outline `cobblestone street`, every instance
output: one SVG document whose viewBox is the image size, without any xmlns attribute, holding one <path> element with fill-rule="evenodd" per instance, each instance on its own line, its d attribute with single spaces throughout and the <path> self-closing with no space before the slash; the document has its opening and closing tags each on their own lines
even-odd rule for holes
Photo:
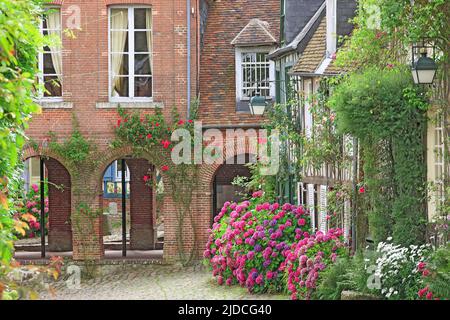
<svg viewBox="0 0 450 320">
<path fill-rule="evenodd" d="M 41 292 L 40 299 L 46 300 L 117 300 L 121 299 L 144 300 L 160 299 L 165 300 L 223 300 L 227 299 L 232 300 L 262 299 L 269 300 L 288 299 L 288 296 L 278 295 L 250 295 L 246 289 L 237 286 L 229 287 L 216 285 L 210 272 L 201 266 L 186 268 L 156 265 L 136 266 L 128 265 L 90 280 L 81 280 L 80 289 L 69 289 L 64 281 L 60 281 L 52 287 L 56 289 L 53 295 L 48 292 Z"/>
</svg>

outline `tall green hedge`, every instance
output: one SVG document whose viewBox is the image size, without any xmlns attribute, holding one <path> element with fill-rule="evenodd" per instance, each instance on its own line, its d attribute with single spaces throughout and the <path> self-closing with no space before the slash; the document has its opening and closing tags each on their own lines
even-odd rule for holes
<svg viewBox="0 0 450 320">
<path fill-rule="evenodd" d="M 426 218 L 426 162 L 424 148 L 427 102 L 421 88 L 414 85 L 406 67 L 380 69 L 371 67 L 363 72 L 350 74 L 333 92 L 329 103 L 336 113 L 337 128 L 340 132 L 353 135 L 360 140 L 364 179 L 367 190 L 364 196 L 368 204 L 370 230 L 375 241 L 381 241 L 392 235 L 396 242 L 406 245 L 421 243 L 425 240 Z"/>
</svg>

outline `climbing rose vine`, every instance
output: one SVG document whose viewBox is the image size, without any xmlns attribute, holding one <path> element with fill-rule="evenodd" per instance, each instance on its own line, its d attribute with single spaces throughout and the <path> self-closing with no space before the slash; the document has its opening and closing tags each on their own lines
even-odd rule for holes
<svg viewBox="0 0 450 320">
<path fill-rule="evenodd" d="M 303 208 L 288 204 L 280 205 L 276 203 L 261 203 L 262 191 L 254 193 L 251 199 L 238 204 L 229 202 L 225 203 L 218 216 L 216 216 L 204 254 L 207 263 L 212 269 L 213 273 L 220 285 L 224 284 L 228 285 L 239 284 L 253 293 L 282 291 L 286 287 L 282 271 L 279 266 L 285 261 L 285 255 L 292 243 L 309 236 L 309 215 Z"/>
<path fill-rule="evenodd" d="M 144 116 L 138 113 L 126 113 L 123 109 L 119 109 L 119 116 L 116 124 L 114 128 L 117 136 L 124 141 L 126 141 L 136 147 L 147 149 L 154 147 L 160 147 L 161 152 L 168 154 L 164 156 L 164 158 L 171 159 L 169 152 L 172 150 L 173 146 L 171 140 L 172 132 L 178 129 L 185 129 L 191 131 L 193 130 L 193 121 L 191 120 L 186 121 L 175 119 L 171 125 L 165 119 L 164 115 L 159 111 L 155 112 L 155 114 L 148 114 Z M 161 165 L 158 169 L 163 172 L 167 172 L 173 167 L 172 162 L 168 160 L 166 164 Z"/>
</svg>

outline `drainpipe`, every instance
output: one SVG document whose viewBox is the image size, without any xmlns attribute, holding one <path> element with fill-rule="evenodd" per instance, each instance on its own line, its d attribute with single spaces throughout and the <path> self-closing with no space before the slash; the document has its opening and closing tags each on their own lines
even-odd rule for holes
<svg viewBox="0 0 450 320">
<path fill-rule="evenodd" d="M 187 0 L 187 119 L 190 119 L 191 103 L 191 1 Z"/>
</svg>

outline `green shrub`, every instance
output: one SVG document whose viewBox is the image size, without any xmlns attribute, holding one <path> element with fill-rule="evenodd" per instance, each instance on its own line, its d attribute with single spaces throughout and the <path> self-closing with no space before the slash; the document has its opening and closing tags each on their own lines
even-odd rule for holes
<svg viewBox="0 0 450 320">
<path fill-rule="evenodd" d="M 360 73 L 354 73 L 347 77 L 332 93 L 329 104 L 336 113 L 337 129 L 344 134 L 350 134 L 358 138 L 361 144 L 361 155 L 364 166 L 364 183 L 367 187 L 363 197 L 368 205 L 370 231 L 375 241 L 380 242 L 392 235 L 394 242 L 404 245 L 419 244 L 424 243 L 426 230 L 426 171 L 423 140 L 425 135 L 427 102 L 422 90 L 413 84 L 409 70 L 404 67 L 388 69 L 369 68 Z"/>
</svg>

